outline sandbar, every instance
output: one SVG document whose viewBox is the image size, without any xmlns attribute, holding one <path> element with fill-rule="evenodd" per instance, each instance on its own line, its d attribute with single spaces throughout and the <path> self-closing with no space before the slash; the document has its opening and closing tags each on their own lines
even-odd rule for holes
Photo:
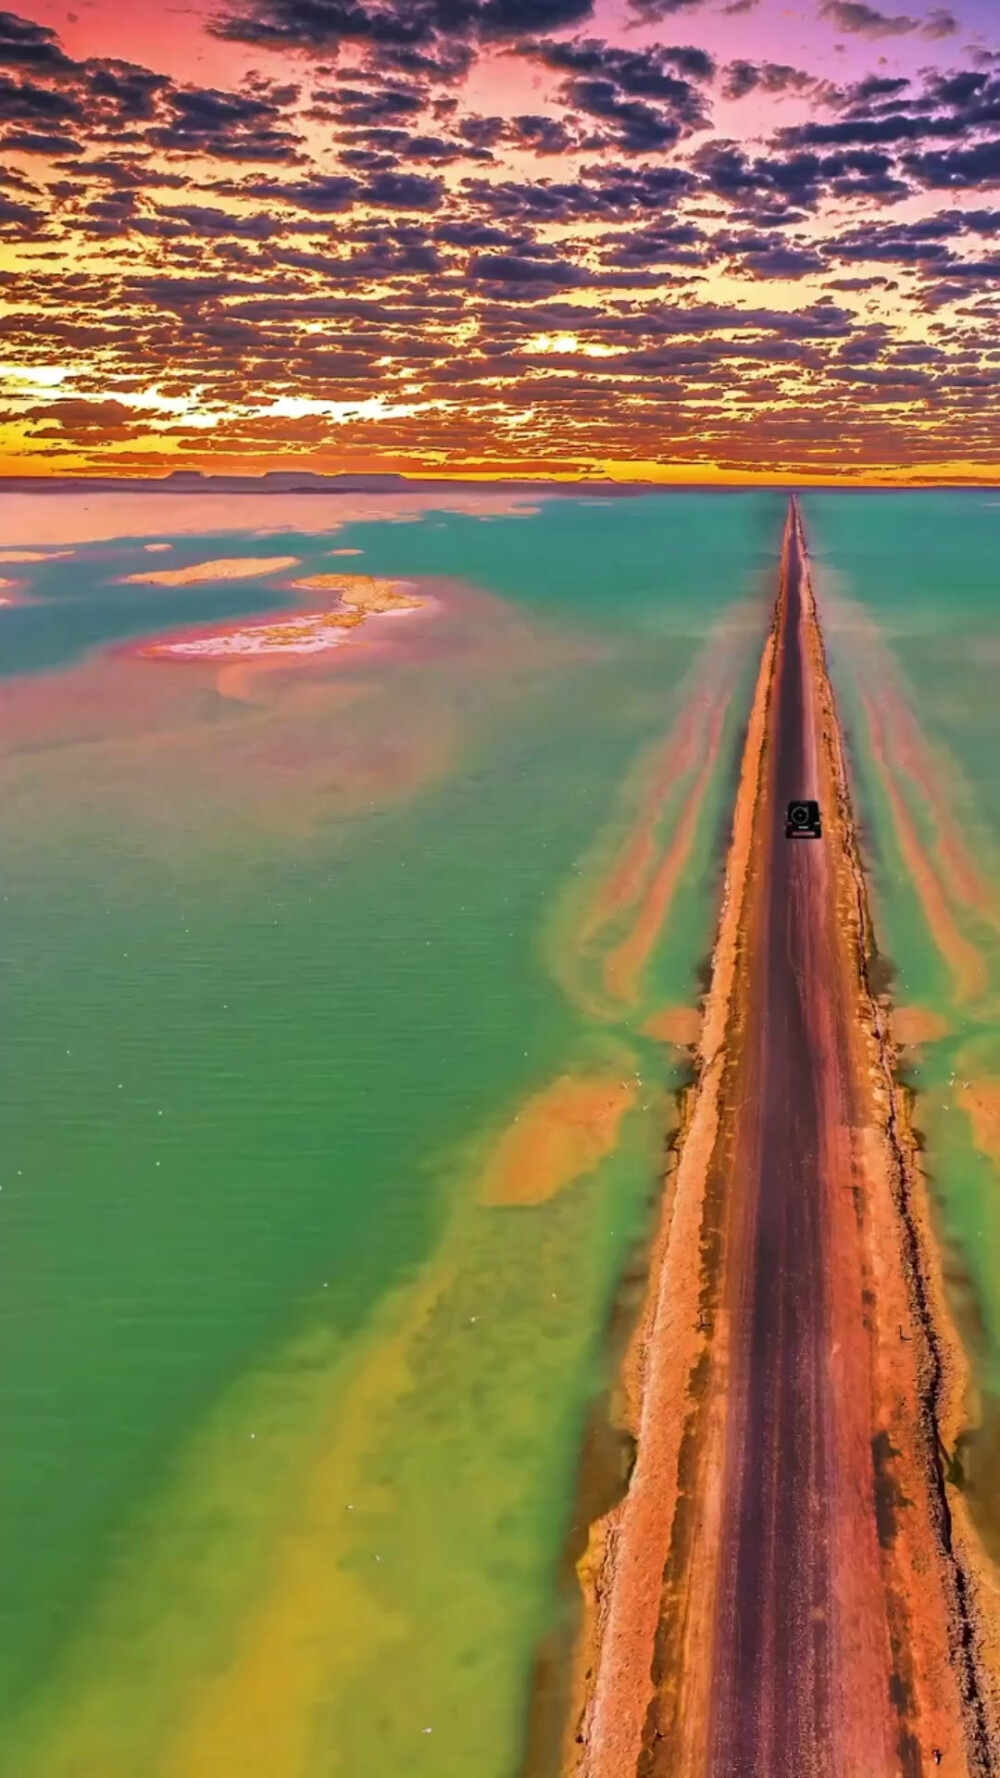
<svg viewBox="0 0 1000 1778">
<path fill-rule="evenodd" d="M 0 550 L 0 563 L 41 563 L 65 558 L 72 555 L 72 550 L 55 551 L 21 550 Z"/>
<path fill-rule="evenodd" d="M 313 575 L 296 580 L 293 584 L 296 589 L 337 594 L 344 605 L 356 610 L 368 612 L 382 612 L 395 609 L 418 608 L 424 601 L 399 588 L 409 583 L 360 575 L 332 573 Z"/>
<path fill-rule="evenodd" d="M 156 658 L 166 657 L 216 659 L 281 655 L 310 655 L 341 646 L 346 639 L 346 633 L 362 624 L 362 615 L 333 611 L 244 626 L 224 632 L 174 641 L 155 643 L 140 651 L 145 655 Z"/>
<path fill-rule="evenodd" d="M 263 558 L 226 558 L 175 569 L 148 570 L 122 577 L 123 582 L 177 586 L 213 581 L 236 580 L 263 576 L 299 565 L 299 558 L 270 556 Z"/>
</svg>

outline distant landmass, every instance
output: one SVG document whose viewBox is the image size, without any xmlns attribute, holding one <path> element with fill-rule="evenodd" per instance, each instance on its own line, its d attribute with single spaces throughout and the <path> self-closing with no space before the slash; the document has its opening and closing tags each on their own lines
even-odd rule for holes
<svg viewBox="0 0 1000 1778">
<path fill-rule="evenodd" d="M 163 477 L 0 476 L 0 492 L 125 492 L 204 493 L 311 494 L 420 492 L 431 489 L 495 492 L 595 493 L 605 495 L 633 494 L 639 491 L 656 491 L 658 484 L 613 482 L 609 480 L 563 482 L 536 480 L 487 481 L 457 478 L 409 477 L 399 473 L 341 473 L 328 475 L 306 471 L 271 471 L 261 475 L 219 475 L 193 470 L 176 470 Z"/>
<path fill-rule="evenodd" d="M 538 478 L 484 480 L 471 478 L 410 476 L 393 472 L 347 472 L 325 474 L 304 470 L 271 471 L 258 475 L 211 474 L 196 470 L 176 470 L 162 477 L 68 476 L 0 476 L 0 493 L 161 492 L 168 494 L 368 494 L 434 491 L 584 497 L 633 497 L 640 494 L 688 493 L 702 491 L 718 494 L 757 491 L 829 491 L 863 493 L 883 484 L 861 481 L 850 485 L 818 480 L 804 484 L 792 476 L 786 483 L 751 484 L 689 481 L 672 483 L 651 480 L 617 481 L 601 478 L 561 481 Z M 994 482 L 933 482 L 935 488 L 994 486 Z M 917 482 L 897 491 L 918 490 Z"/>
</svg>

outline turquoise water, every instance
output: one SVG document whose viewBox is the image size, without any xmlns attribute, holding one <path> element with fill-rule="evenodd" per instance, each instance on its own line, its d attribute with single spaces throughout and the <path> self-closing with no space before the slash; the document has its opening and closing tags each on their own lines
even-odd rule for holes
<svg viewBox="0 0 1000 1778">
<path fill-rule="evenodd" d="M 522 1757 L 534 1649 L 571 1607 L 556 1584 L 587 1412 L 608 1382 L 605 1329 L 621 1268 L 648 1225 L 682 1055 L 641 1035 L 642 1019 L 666 1001 L 689 999 L 714 926 L 725 810 L 764 624 L 783 503 L 756 494 L 542 504 L 538 513 L 483 518 L 439 512 L 403 524 L 373 517 L 335 533 L 252 535 L 260 505 L 228 534 L 176 536 L 170 556 L 143 556 L 143 541 L 166 537 L 162 507 L 144 537 L 112 538 L 28 571 L 30 606 L 2 611 L 5 679 L 0 831 L 4 859 L 3 1289 L 0 1653 L 0 1769 L 6 1778 L 305 1778 L 413 1773 L 510 1778 Z M 595 1010 L 568 990 L 580 911 L 628 832 L 646 772 L 704 661 L 726 647 L 730 709 L 694 843 L 634 1006 Z M 306 568 L 403 576 L 433 590 L 442 608 L 397 646 L 231 687 L 212 666 L 141 661 L 118 644 L 295 605 L 254 581 L 166 589 L 116 585 L 124 573 L 240 555 L 295 555 Z M 477 1182 L 518 1109 L 565 1073 L 613 1081 L 635 1069 L 644 1079 L 603 1159 L 533 1205 L 484 1206 Z M 672 782 L 655 843 L 667 846 L 694 768 Z M 365 553 L 327 563 L 331 545 Z"/>
</svg>

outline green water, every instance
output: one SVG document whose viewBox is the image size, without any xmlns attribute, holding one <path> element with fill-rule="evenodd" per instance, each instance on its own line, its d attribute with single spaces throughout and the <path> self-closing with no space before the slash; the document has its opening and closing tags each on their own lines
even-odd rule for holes
<svg viewBox="0 0 1000 1778">
<path fill-rule="evenodd" d="M 894 998 L 938 1012 L 947 1034 L 923 1046 L 906 1073 L 918 1092 L 916 1120 L 926 1143 L 927 1174 L 948 1256 L 949 1283 L 961 1330 L 974 1359 L 987 1425 L 995 1421 L 1000 1397 L 1000 1196 L 997 1155 L 981 1150 L 955 1085 L 1000 1077 L 1000 902 L 1000 705 L 996 696 L 1000 658 L 1000 584 L 997 573 L 1000 503 L 988 490 L 910 494 L 809 495 L 803 513 L 832 606 L 826 626 L 837 690 L 850 743 L 880 944 L 894 968 Z M 881 659 L 886 658 L 927 743 L 941 797 L 986 893 L 981 906 L 950 883 L 943 867 L 940 827 L 924 793 L 902 769 L 893 773 L 932 867 L 939 876 L 948 912 L 959 934 L 982 959 L 982 982 L 974 994 L 960 996 L 935 930 L 904 862 L 886 793 L 872 762 L 857 686 L 878 694 Z M 976 1476 L 982 1508 L 995 1517 L 995 1469 L 980 1463 Z M 878 642 L 856 628 L 851 612 L 858 609 L 877 626 Z"/>
<path fill-rule="evenodd" d="M 235 555 L 292 554 L 313 568 L 334 542 L 364 556 L 322 565 L 466 586 L 488 596 L 411 650 L 321 672 L 309 694 L 280 691 L 253 708 L 219 695 L 205 669 L 155 665 L 106 649 L 127 640 L 276 607 L 259 581 L 164 591 L 116 584 L 143 566 L 142 538 L 113 538 L 31 571 L 33 605 L 0 613 L 8 715 L 0 801 L 4 982 L 2 1243 L 0 1769 L 6 1778 L 381 1778 L 390 1771 L 460 1778 L 513 1778 L 523 1753 L 533 1654 L 573 1606 L 557 1585 L 587 1413 L 609 1381 L 605 1333 L 618 1278 L 649 1222 L 681 1057 L 639 1035 L 640 1016 L 667 1000 L 690 1000 L 715 921 L 725 810 L 759 649 L 783 506 L 772 496 L 682 496 L 610 503 L 548 502 L 534 514 L 364 522 L 330 535 L 251 535 L 258 508 L 227 536 L 177 537 L 168 565 Z M 626 826 L 645 752 L 664 735 L 717 622 L 746 600 L 723 746 L 685 875 L 632 1014 L 603 1020 L 568 997 L 554 961 L 571 939 L 578 898 Z M 487 1209 L 475 1195 L 485 1156 L 526 1097 L 577 1067 L 642 1071 L 645 1087 L 605 1162 L 542 1205 Z"/>
</svg>

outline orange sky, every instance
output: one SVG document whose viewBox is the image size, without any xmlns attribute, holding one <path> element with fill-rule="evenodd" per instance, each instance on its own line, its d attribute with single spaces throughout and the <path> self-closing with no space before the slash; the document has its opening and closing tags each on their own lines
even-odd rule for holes
<svg viewBox="0 0 1000 1778">
<path fill-rule="evenodd" d="M 991 0 L 888 8 L 850 0 L 496 0 L 434 0 L 221 0 L 158 10 L 109 0 L 39 1 L 0 20 L 2 402 L 0 473 L 159 475 L 180 467 L 254 474 L 276 468 L 395 470 L 410 474 L 732 480 L 994 480 L 1000 463 L 993 397 L 1000 258 L 1000 32 Z"/>
</svg>

